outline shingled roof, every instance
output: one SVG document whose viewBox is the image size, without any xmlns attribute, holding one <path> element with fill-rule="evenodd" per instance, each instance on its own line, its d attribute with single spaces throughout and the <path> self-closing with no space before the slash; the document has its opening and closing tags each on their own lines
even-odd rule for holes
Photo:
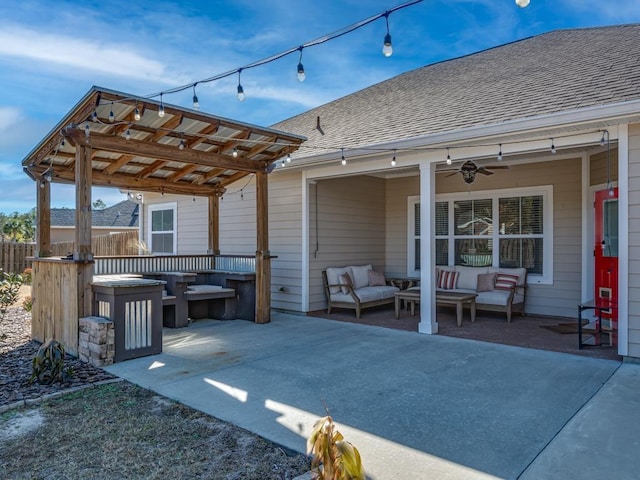
<svg viewBox="0 0 640 480">
<path fill-rule="evenodd" d="M 139 212 L 139 205 L 135 202 L 129 200 L 125 200 L 114 205 L 100 210 L 92 210 L 92 227 L 134 228 L 138 228 Z M 63 208 L 51 208 L 51 227 L 75 227 L 75 209 Z"/>
<path fill-rule="evenodd" d="M 308 140 L 295 156 L 302 157 L 369 145 L 492 124 L 518 119 L 640 99 L 640 24 L 592 28 L 559 30 L 507 44 L 462 57 L 426 66 L 400 75 L 278 123 L 272 127 L 307 136 Z"/>
</svg>

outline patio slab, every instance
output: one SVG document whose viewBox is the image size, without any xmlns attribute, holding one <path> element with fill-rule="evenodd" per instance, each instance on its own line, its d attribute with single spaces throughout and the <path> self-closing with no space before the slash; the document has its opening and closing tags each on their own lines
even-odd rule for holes
<svg viewBox="0 0 640 480">
<path fill-rule="evenodd" d="M 618 362 L 440 336 L 435 336 L 274 312 L 270 324 L 260 325 L 245 321 L 199 321 L 185 329 L 164 331 L 164 353 L 116 364 L 106 370 L 168 397 L 235 424 L 295 450 L 303 451 L 313 423 L 328 409 L 345 437 L 360 449 L 369 479 L 413 478 L 443 478 L 452 479 L 499 478 L 514 479 L 543 460 L 541 453 L 573 417 L 582 409 L 621 366 Z M 547 478 L 538 472 L 529 478 Z"/>
</svg>

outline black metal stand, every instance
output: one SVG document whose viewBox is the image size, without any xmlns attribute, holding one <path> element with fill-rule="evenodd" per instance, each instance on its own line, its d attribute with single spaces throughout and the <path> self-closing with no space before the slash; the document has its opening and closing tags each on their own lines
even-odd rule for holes
<svg viewBox="0 0 640 480">
<path fill-rule="evenodd" d="M 578 304 L 578 328 L 579 350 L 586 346 L 612 346 L 612 340 L 613 330 L 603 331 L 602 324 L 602 313 L 605 312 L 609 313 L 618 307 L 610 302 L 600 302 L 590 301 L 583 304 Z M 582 311 L 593 310 L 596 312 L 598 319 L 598 327 L 595 333 L 591 334 L 589 338 L 593 339 L 593 343 L 587 343 L 587 341 L 583 341 Z M 609 340 L 608 344 L 604 344 L 602 341 L 603 334 L 609 336 Z"/>
</svg>

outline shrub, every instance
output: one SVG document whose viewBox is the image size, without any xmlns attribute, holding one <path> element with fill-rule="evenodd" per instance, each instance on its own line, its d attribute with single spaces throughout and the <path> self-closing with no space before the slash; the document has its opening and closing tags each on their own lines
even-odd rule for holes
<svg viewBox="0 0 640 480">
<path fill-rule="evenodd" d="M 33 304 L 32 303 L 32 297 L 30 296 L 26 296 L 23 301 L 22 303 L 22 307 L 23 307 L 25 311 L 30 312 L 32 311 Z"/>
<path fill-rule="evenodd" d="M 32 281 L 32 268 L 26 267 L 22 274 L 23 284 L 30 285 L 31 285 Z"/>
<path fill-rule="evenodd" d="M 326 416 L 317 421 L 307 442 L 307 450 L 309 454 L 313 455 L 312 468 L 315 474 L 314 478 L 321 480 L 365 480 L 365 474 L 360 455 L 357 449 L 352 444 L 345 440 L 341 433 L 336 429 L 331 416 Z"/>
<path fill-rule="evenodd" d="M 17 301 L 20 287 L 23 282 L 22 276 L 18 274 L 3 272 L 1 272 L 0 281 L 0 320 L 4 319 L 7 309 Z"/>
<path fill-rule="evenodd" d="M 66 383 L 73 374 L 73 369 L 69 367 L 64 367 L 65 352 L 63 345 L 51 338 L 41 346 L 33 359 L 32 374 L 30 384 L 37 380 L 39 384 L 49 385 L 55 382 Z"/>
</svg>

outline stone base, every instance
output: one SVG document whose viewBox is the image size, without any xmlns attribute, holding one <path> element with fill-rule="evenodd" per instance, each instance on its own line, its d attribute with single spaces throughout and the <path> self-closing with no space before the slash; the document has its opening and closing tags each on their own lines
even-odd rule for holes
<svg viewBox="0 0 640 480">
<path fill-rule="evenodd" d="M 112 321 L 103 317 L 92 316 L 79 319 L 79 359 L 94 366 L 99 367 L 114 364 L 115 346 L 115 340 L 114 325 Z"/>
</svg>

